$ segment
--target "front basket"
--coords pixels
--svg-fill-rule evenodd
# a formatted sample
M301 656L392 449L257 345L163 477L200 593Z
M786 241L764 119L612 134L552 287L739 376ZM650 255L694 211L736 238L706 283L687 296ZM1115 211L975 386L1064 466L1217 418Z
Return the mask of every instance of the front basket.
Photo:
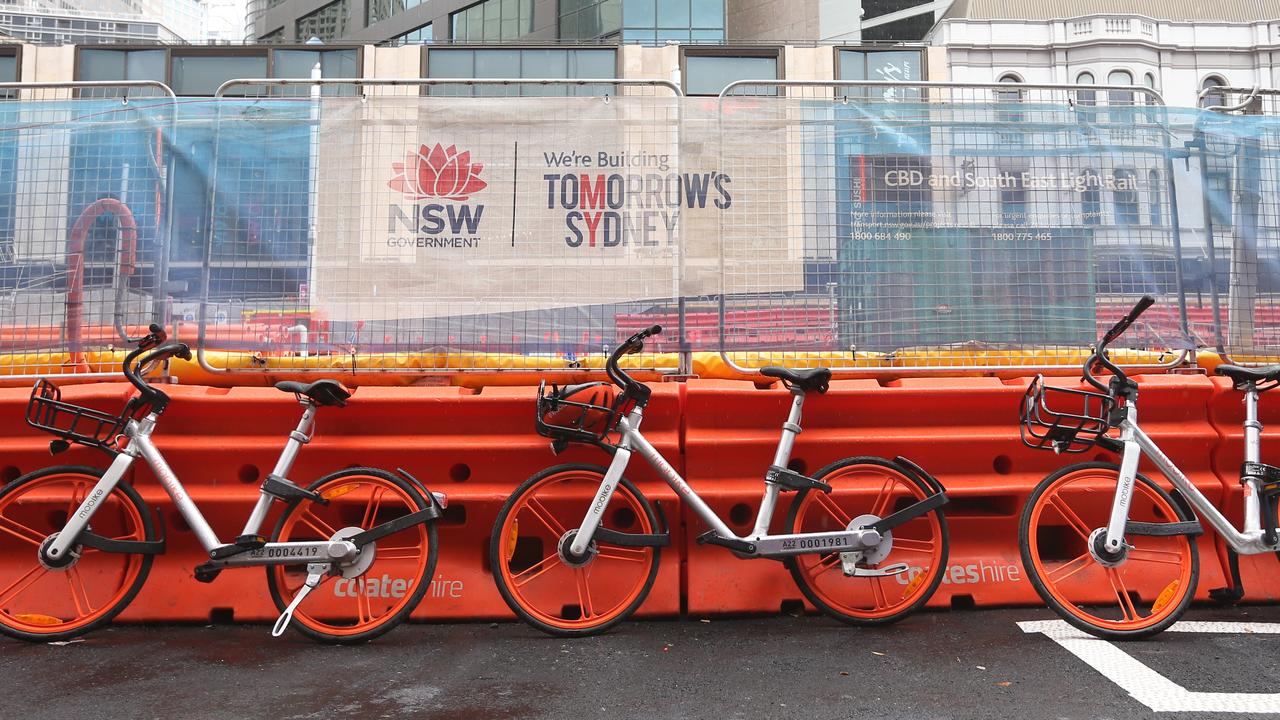
M1029 447L1040 449L1051 449L1056 452L1077 453L1088 451L1102 438L1111 426L1110 417L1116 406L1116 400L1108 394L1049 386L1042 376L1038 374L1022 398L1020 413L1022 441Z

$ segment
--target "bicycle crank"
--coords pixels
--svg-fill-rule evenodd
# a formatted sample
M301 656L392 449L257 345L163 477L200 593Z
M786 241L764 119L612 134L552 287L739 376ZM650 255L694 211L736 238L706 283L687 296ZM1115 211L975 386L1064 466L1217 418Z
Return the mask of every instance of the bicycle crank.
M273 637L279 637L283 634L291 620L296 609L314 588L318 586L325 576L329 574L332 566L328 563L309 563L307 567L308 575L306 580L286 609L280 616L274 626L271 633Z
M893 543L892 531L885 531L881 537L880 542L871 547L860 550L840 552L843 574L848 577L884 577L896 575L906 572L909 568L906 563L897 563L880 568L860 567L858 565L876 565L885 559L891 551ZM846 527L848 531L860 530L878 522L881 518L872 514L865 514L852 519Z

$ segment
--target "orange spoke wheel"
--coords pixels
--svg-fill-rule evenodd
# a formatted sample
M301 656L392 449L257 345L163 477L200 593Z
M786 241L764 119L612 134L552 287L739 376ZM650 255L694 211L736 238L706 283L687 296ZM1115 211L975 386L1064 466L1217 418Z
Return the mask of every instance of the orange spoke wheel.
M893 528L880 546L860 553L819 553L794 556L786 561L797 585L813 605L834 618L860 626L886 624L900 620L924 604L936 590L944 574L949 548L947 525L942 509L934 509ZM847 529L856 518L865 524L869 515L881 519L924 499L937 492L924 481L906 473L890 461L872 456L843 459L821 470L816 477L832 486L831 494L805 489L793 501L787 523L787 533L833 532ZM845 575L846 561L856 561L856 568L872 571L905 564L907 570L890 575L870 577Z
M71 548L70 561L55 567L41 561L39 550L52 534L59 532L102 477L102 470L88 467L61 466L37 471L16 479L0 491L0 631L20 639L41 642L69 639L106 624L130 603L143 584L153 561L153 555L105 552L81 546ZM123 481L94 505L87 530L111 540L156 540L150 514L138 493Z
M1192 600L1198 578L1198 551L1193 536L1151 536L1126 534L1125 542L1130 545L1120 561L1109 567L1099 562L1090 551L1090 539L1096 529L1106 530L1120 470L1110 463L1085 463L1064 468L1041 481L1031 494L1020 520L1020 546L1024 565L1034 586L1045 602L1070 624L1093 635L1111 639L1139 638L1156 634L1175 622ZM1155 483L1140 475L1135 482L1128 519L1151 523L1170 523L1194 519L1189 511Z
M621 547L593 539L584 558L574 562L565 561L570 536L581 524L603 480L606 468L590 465L563 465L549 468L525 481L508 499L496 520L490 546L492 571L500 593L516 615L535 628L556 636L583 636L602 632L628 617L642 603L655 581L659 559L659 547ZM604 511L601 527L632 534L659 533L657 519L649 503L631 482L622 478Z
M353 577L329 575L297 607L291 625L315 640L333 643L359 643L375 638L407 619L429 589L437 557L437 532L433 522L416 524L373 542L372 561L363 572ZM329 540L341 531L353 528L367 530L425 508L428 502L416 488L395 475L373 468L352 468L329 475L313 483L309 488L329 501L328 506L302 499L288 504L270 540L276 542ZM307 565L279 565L266 567L269 590L277 608L283 611L307 580Z

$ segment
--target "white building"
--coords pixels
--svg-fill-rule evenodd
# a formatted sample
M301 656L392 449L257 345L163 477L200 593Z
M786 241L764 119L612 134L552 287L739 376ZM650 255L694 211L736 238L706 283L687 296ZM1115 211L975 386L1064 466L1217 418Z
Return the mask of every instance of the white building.
M200 0L0 0L0 34L32 43L51 44L145 43L152 42L168 43L197 40L201 36L205 22L205 7Z
M1280 0L1082 0L1066 3L1056 0L955 0L926 38L931 45L945 49L950 80L964 82L1139 84L1159 90L1168 105L1195 107L1200 89L1212 85L1280 87L1280 69L1270 58L1280 47Z

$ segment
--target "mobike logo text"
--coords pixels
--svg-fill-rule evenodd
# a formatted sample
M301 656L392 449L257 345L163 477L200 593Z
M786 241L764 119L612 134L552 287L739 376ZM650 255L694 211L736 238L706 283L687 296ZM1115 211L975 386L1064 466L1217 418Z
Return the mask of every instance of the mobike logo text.
M411 586L411 580L399 577L394 578L384 572L380 577L376 576L363 576L351 579L339 578L333 585L333 592L336 597L347 597L351 598L362 596L375 598L396 599L405 597ZM459 580L445 580L442 575L430 582L426 597L459 599L463 594L463 582Z
M942 583L947 584L971 584L1005 582L1020 582L1022 578L1020 565L1014 564L980 561L972 563L949 565L942 574ZM894 576L899 584L905 585L924 573L924 568L912 564L905 573L900 573Z
M406 154L404 163L397 162L392 165L395 175L387 185L410 200L420 201L410 207L394 203L388 205L388 246L395 247L436 248L476 248L479 242L478 232L485 206L481 204L463 204L488 185L479 177L484 165L471 162L471 152L460 151L453 144L446 148L438 143L433 147L423 146ZM420 202L435 199L450 202Z
M568 233L564 240L569 247L657 246L674 244L678 229L680 209L705 209L709 201L716 209L727 210L732 204L729 175L719 172L626 174L544 173L547 210L566 210L565 223Z

